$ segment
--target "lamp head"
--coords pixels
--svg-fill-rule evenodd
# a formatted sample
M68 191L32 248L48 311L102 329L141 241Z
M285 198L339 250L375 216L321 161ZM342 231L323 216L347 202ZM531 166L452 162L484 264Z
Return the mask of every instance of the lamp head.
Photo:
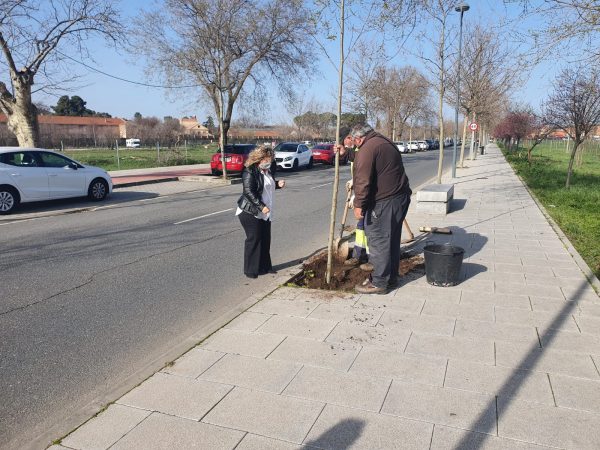
M461 4L455 7L455 11L458 12L463 13L469 10L470 8L468 4L462 3Z

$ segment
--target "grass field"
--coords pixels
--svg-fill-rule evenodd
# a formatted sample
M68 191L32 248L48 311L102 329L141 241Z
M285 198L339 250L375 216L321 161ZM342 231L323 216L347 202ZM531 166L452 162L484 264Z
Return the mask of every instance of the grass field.
M66 149L63 154L82 163L97 166L107 170L119 170L157 167L208 163L218 147L217 143L186 148L185 147L167 148L139 148L135 149L127 148L119 148L117 160L117 150L104 148Z
M566 191L565 186L569 156L565 147L570 143L563 141L546 141L535 148L533 152L534 159L530 168L527 159L528 143L514 151L503 151L508 161L527 184L560 227L596 275L600 278L600 142L588 142L581 155L580 165L575 165L571 181L571 188Z

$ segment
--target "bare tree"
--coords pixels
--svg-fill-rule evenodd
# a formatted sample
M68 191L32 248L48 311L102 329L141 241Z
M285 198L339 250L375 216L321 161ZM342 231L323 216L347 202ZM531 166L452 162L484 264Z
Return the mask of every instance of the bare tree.
M426 19L432 21L436 29L436 38L429 38L429 29L421 35L423 40L431 43L435 49L435 56L430 57L423 53L420 55L431 73L437 80L435 84L438 94L438 115L440 148L437 177L437 184L441 183L443 165L444 143L445 133L443 119L443 108L445 93L447 86L447 63L449 55L449 36L450 30L448 24L449 19L455 7L455 0L422 0L422 12Z
M0 82L0 110L8 117L8 127L16 136L20 146L37 146L40 138L36 107L32 101L32 91L35 77L56 76L64 62L69 58L63 52L78 52L87 57L86 41L94 35L101 35L116 43L122 35L122 26L118 23L119 15L111 0L47 0L43 2L36 0L0 0L0 45L2 49L3 65L8 78ZM38 89L43 89L43 82Z
M146 55L149 62L149 69L157 72L158 76L174 84L190 84L184 80L194 80L212 102L219 125L221 150L223 155L235 103L243 91L264 91L269 82L274 80L282 91L287 93L300 75L306 72L309 67L312 46L308 43L312 33L306 18L309 14L302 0L165 0L156 10L143 12L139 20L136 49ZM222 176L227 177L225 164Z
M459 166L464 167L464 150L468 117L474 122L478 115L484 116L486 111L490 110L490 104L503 97L510 91L519 85L519 75L522 71L522 65L518 62L520 58L515 54L516 50L514 46L510 48L504 44L500 35L493 30L477 25L466 28L461 66L461 84L460 107L465 116ZM448 74L447 92L452 99L456 98L457 74L458 65L455 60L452 70Z
M565 187L569 189L573 168L573 164L578 149L594 128L600 121L600 73L596 67L582 67L578 68L567 68L560 73L554 84L554 90L550 95L544 106L545 115L545 122L565 131L573 141L573 148L570 156Z
M548 58L557 54L566 55L569 60L583 59L596 63L600 62L600 47L598 38L600 37L600 3L596 0L519 0L523 8L523 17L536 17L535 28L529 31L535 45L536 55L531 55L538 59Z

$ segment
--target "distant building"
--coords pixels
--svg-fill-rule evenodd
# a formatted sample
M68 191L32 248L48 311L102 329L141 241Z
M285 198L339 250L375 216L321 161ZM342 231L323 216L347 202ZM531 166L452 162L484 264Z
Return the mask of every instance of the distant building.
M114 142L116 140L126 138L126 120L118 118L88 117L70 116L41 115L37 117L39 122L41 145L50 147L55 146L60 146L61 141L72 143L83 143L103 145ZM0 144L7 145L12 145L16 144L16 139L12 133L8 129L6 116L0 113Z
M207 139L213 137L207 127L198 122L196 116L192 116L190 117L185 117L179 120L181 126L184 130L184 135L196 138L200 138Z

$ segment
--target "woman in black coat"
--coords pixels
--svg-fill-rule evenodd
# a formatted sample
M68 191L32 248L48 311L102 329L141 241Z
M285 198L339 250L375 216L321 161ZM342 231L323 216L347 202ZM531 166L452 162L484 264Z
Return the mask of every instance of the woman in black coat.
M238 207L236 213L244 229L246 236L244 251L244 272L247 277L252 278L268 273L276 273L273 269L270 256L271 226L274 191L285 186L285 181L274 179L276 165L274 161L272 149L261 146L251 152L246 162L242 174L243 192L238 201Z

